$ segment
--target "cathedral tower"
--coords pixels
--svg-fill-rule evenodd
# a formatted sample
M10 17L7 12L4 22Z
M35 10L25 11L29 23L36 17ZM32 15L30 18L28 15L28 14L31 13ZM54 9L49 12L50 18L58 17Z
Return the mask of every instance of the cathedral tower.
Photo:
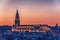
M20 19L19 14L17 9L15 19L15 26L20 26Z

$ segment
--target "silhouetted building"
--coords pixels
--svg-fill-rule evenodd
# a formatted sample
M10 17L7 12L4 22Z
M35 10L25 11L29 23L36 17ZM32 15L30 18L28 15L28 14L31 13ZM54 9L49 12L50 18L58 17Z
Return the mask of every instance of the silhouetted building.
M20 26L20 19L19 14L17 9L15 18L15 22L14 26Z

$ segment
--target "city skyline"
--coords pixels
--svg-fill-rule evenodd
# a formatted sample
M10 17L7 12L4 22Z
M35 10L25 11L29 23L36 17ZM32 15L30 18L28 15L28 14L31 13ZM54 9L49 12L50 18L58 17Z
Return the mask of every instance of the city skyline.
M22 3L24 2L20 3L19 2L17 3L18 2L14 3L10 4L12 3L6 0L5 1L3 0L4 1L0 2L0 25L13 25L14 23L16 11L17 7L19 12L21 24L42 24L55 25L57 22L60 26L60 10L59 12L60 8L60 7L59 3L60 5L59 1L58 3L56 2L52 2L52 5L50 0L50 3L46 2L48 3L42 2L40 3L34 2L31 3L33 4L29 3L27 5L27 2ZM16 4L16 5L15 6L15 4ZM18 5L17 6L17 4L18 4ZM38 5L37 6L37 4L38 4Z

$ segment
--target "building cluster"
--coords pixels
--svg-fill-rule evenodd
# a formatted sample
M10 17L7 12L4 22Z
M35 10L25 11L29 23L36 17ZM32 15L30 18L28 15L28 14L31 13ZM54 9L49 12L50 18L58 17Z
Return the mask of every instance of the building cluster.
M45 24L31 25L20 25L20 18L18 12L18 11L17 9L15 20L15 22L13 26L8 26L6 25L0 26L0 40L60 40L60 27L57 23L55 26L50 26Z
M13 25L14 26L10 26L4 25L0 27L0 31L3 30L11 30L13 32L42 32L51 31L51 29L54 33L57 29L57 32L59 28L60 30L60 28L57 23L56 26L53 27L46 24L42 24L34 25L29 24L31 25L21 25L20 23L20 19L19 15L18 10L16 12L15 21Z
M11 31L12 27L11 26L6 26L5 24L4 26L0 26L0 40L60 40L60 26L58 26L57 23L56 26L49 26L48 28L50 28L49 30L46 30L45 26L44 28L41 28L41 30L43 30L42 32L37 32L38 29L40 29L39 27L35 27L36 29L35 29L36 32L28 32L28 31L25 31L25 32L17 32L17 31ZM43 30L43 29L45 29ZM45 31L44 31L45 30Z
M41 32L47 30L51 30L47 27L49 26L45 24L33 25L21 25L20 23L20 19L19 15L18 10L16 12L15 21L14 25L12 27L12 31L24 32L28 31L29 32Z

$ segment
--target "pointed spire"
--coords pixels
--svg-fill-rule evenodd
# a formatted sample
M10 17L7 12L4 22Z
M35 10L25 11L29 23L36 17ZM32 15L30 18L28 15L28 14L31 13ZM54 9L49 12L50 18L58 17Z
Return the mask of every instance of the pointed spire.
M15 26L19 26L20 24L20 19L18 11L18 8L16 11L15 22Z
M17 8L17 12L18 14L18 10Z
M16 12L16 17L19 18L18 8Z

